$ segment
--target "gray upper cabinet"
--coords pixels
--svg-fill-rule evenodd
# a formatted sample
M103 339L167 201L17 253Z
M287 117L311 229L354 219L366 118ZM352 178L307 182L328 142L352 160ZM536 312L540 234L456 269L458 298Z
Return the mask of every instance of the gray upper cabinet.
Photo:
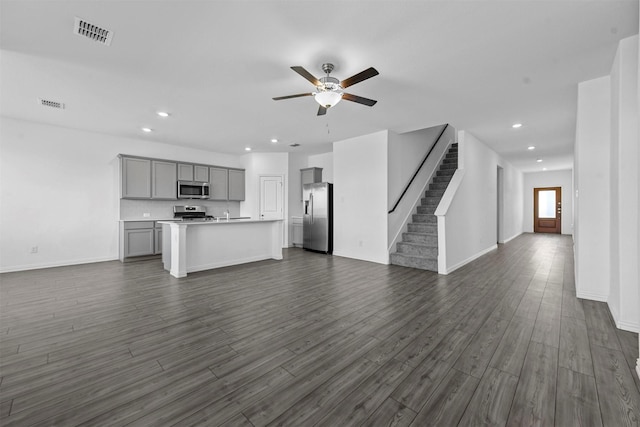
M188 164L178 163L178 180L185 181L194 181L194 173L193 166L192 164Z
M121 157L121 168L122 172L121 177L121 198L151 198L151 161L147 159Z
M233 201L245 201L245 170L229 169L228 178L228 187L229 189L228 200Z
M209 168L208 166L198 165L194 165L194 181L201 182L209 182Z
M308 184L322 182L322 168L314 167L300 169L301 173L301 201L302 199L304 184Z
M177 181L210 182L210 200L233 201L245 201L245 171L241 169L230 169L222 167L176 162L167 160L135 157L135 156L119 155L121 164L121 198L140 199L177 200Z
M152 199L158 199L173 200L177 199L177 171L176 164L177 163L157 160L152 160Z
M210 187L210 200L228 200L228 169L215 167L209 167Z
M209 182L209 168L208 166L179 163L178 166L178 180L186 181Z
M301 174L302 184L305 184L322 182L322 168L314 167L307 168L301 169Z

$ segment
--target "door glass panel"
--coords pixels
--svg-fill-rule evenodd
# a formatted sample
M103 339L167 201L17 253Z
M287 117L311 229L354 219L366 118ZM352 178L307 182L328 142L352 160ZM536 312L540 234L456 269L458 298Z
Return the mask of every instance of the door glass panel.
M538 192L538 218L556 218L555 210L556 190L542 190Z

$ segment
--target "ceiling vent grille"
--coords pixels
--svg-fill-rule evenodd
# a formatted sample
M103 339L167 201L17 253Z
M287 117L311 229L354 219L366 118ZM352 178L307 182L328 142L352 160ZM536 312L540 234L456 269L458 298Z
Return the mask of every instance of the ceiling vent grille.
M74 29L74 33L81 36L85 37L100 43L108 46L111 44L113 33L111 30L105 29L90 23L80 18L75 17Z
M60 109L64 109L65 108L64 103L63 103L56 101L48 100L40 98L39 97L38 101L40 105L52 108Z
M297 147L301 145L298 143L291 143L293 144L288 144L292 147Z

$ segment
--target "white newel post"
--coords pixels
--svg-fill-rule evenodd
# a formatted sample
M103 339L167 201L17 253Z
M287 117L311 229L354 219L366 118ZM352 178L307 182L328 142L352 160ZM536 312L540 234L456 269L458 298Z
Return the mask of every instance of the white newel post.
M186 242L187 224L181 223L170 223L171 233L171 263L170 274L177 278L186 277L187 273L186 268L187 265Z

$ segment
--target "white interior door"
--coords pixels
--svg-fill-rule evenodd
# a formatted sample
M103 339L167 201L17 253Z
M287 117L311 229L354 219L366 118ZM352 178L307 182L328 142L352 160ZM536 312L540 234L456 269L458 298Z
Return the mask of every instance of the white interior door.
M260 176L260 219L284 219L283 200L284 193L283 178L282 176Z

